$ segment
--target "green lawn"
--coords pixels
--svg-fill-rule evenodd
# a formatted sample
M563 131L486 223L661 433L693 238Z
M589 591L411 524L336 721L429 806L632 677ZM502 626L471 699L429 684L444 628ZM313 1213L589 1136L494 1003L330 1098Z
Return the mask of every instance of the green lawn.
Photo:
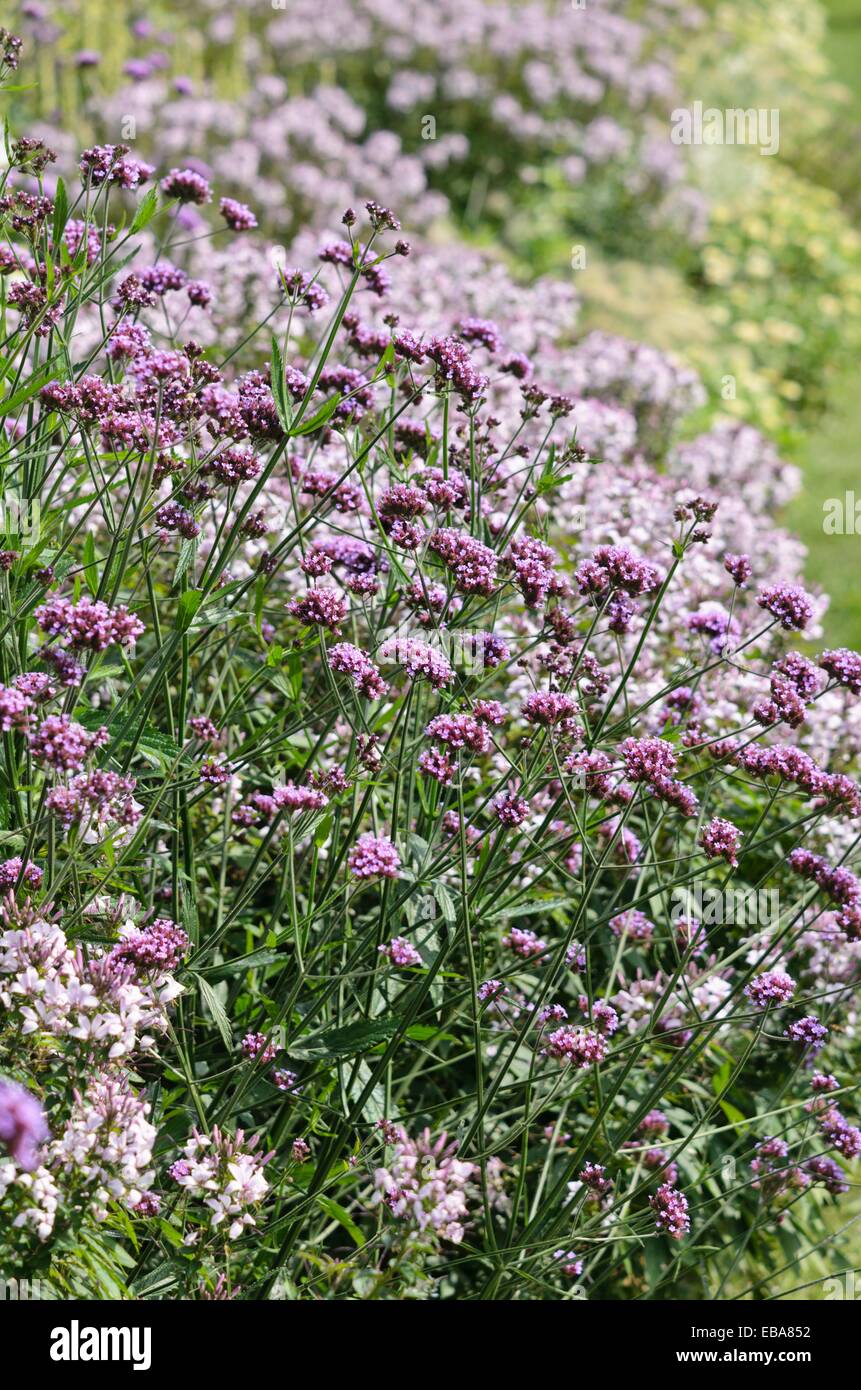
M808 436L801 461L805 471L805 490L788 511L787 521L810 548L810 575L819 579L833 598L826 624L827 640L833 644L861 647L861 522L858 535L827 535L823 530L823 503L829 498L845 498L846 493L855 493L861 502L861 371L857 367L836 384L833 394L834 407L817 431ZM830 26L824 49L836 76L853 94L852 115L861 122L861 7L858 0L826 0ZM861 185L861 149L858 153L858 180Z
M831 596L831 607L826 618L826 637L829 644L859 647L861 643L861 465L861 374L856 370L836 384L834 395L836 404L817 431L808 435L800 461L804 470L804 490L787 511L786 524L803 539L810 552L808 575L820 581ZM827 534L823 527L826 500L836 498L845 503L846 494L854 494L859 505L857 534Z
M834 74L854 95L854 115L861 120L861 8L856 0L825 0L825 8L829 17L829 30L825 45L825 53L831 64Z

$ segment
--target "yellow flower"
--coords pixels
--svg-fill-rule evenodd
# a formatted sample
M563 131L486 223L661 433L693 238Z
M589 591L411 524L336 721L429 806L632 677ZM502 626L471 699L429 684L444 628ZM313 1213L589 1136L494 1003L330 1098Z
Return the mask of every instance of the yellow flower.
M753 251L748 255L745 265L748 274L756 278L766 279L773 273L774 267L772 259L761 251Z
M804 340L804 332L799 325L782 320L770 318L764 321L763 327L768 338L777 343L798 344Z
M739 321L735 326L735 334L741 341L752 344L762 342L764 335L761 326L750 321Z
M778 390L781 396L785 399L792 401L797 401L803 396L803 388L798 382L788 379L780 383Z

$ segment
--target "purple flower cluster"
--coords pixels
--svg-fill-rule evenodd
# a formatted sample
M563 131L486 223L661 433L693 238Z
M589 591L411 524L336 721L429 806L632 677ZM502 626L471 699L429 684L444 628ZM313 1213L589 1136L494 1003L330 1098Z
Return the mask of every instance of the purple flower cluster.
M358 692L366 699L373 700L382 698L388 692L388 686L378 669L368 656L353 644L347 643L339 643L330 648L328 654L329 665L332 670L350 676Z
M789 1024L784 1034L790 1040L801 1044L815 1053L821 1049L829 1035L829 1029L815 1015L808 1015Z
M154 972L160 974L176 970L190 949L190 940L186 932L170 919L160 918L145 926L128 930L110 953L109 959L118 963L132 965L138 972Z
M40 887L43 877L43 869L28 860L26 866L19 855L4 861L0 861L0 891L5 892L17 885L19 878L27 885L36 888Z
M393 879L398 877L402 865L395 845L386 836L376 836L372 833L367 832L360 835L348 854L348 863L351 874L358 879L385 878Z
M546 1055L579 1068L586 1068L603 1062L607 1054L607 1042L602 1034L593 1030L565 1025L547 1035L544 1048Z
M517 955L526 959L542 955L547 951L547 943L536 935L534 931L513 926L508 933L502 939L502 944Z
M773 1004L780 1005L786 1004L792 997L796 988L796 982L785 972L777 970L764 972L754 977L745 988L744 993L758 1008L763 1009Z
M845 648L825 650L820 656L818 664L834 680L855 695L861 695L861 654Z
M468 402L472 402L486 390L489 379L477 370L464 343L454 337L434 336L427 341L424 350L428 358L437 365L436 380L438 389L443 390L450 388Z
M846 815L854 819L861 814L861 794L857 783L846 774L825 772L811 756L801 749L782 745L766 746L751 743L738 750L731 745L723 749L717 744L711 749L716 756L727 755L740 767L753 776L762 779L772 776L794 783L810 796L821 800L835 815Z
M523 703L523 716L529 721L545 727L561 726L566 729L571 729L574 718L579 712L579 705L573 697L564 692L538 691L529 695Z
M622 743L619 750L624 760L626 774L631 781L645 784L652 793L688 817L696 814L698 803L696 796L688 785L673 777L679 763L673 748L666 740L649 737L638 739L630 737Z
M786 630L797 631L803 630L811 622L814 612L813 599L800 585L780 583L762 589L756 599L759 606L765 609L780 621L781 627Z
M425 679L435 689L439 689L451 683L454 679L454 673L445 655L440 651L419 639L410 637L393 637L386 640L381 646L378 653L380 660L393 662L403 666L410 677Z
M813 1182L821 1183L830 1195L839 1196L849 1191L849 1185L843 1170L836 1161L825 1156L820 1155L807 1160L803 1168Z
M67 714L49 716L39 724L35 731L29 735L29 747L34 758L59 771L70 772L80 772L90 754L110 741L107 727L102 727L90 733Z
M515 791L506 791L497 795L493 800L494 814L501 825L514 828L522 825L527 819L530 813L530 802Z
M804 848L792 850L787 861L791 868L803 877L811 879L839 905L840 909L837 918L838 925L853 939L861 938L861 880L845 866L833 867L826 859Z
M154 172L153 167L130 155L128 146L107 144L86 149L81 156L79 167L85 182L94 187L109 183L126 190L134 190L151 178Z
M334 590L315 587L309 590L303 597L292 600L288 607L288 612L308 626L319 626L337 635L346 617L347 607L345 599Z
M257 220L253 212L245 205L231 198L225 198L220 199L219 210L227 225L230 229L236 232L251 230L258 226Z
M443 714L435 716L425 728L425 736L459 750L466 750L478 754L487 753L491 747L491 742L486 726L486 722L480 716L465 714Z
M823 1136L831 1146L849 1160L861 1155L861 1129L850 1124L836 1107L830 1107L820 1117L820 1129Z
M702 831L699 842L708 858L723 858L733 867L738 867L738 852L743 834L732 822L720 817L714 817Z
M263 1033L256 1032L250 1032L243 1037L241 1044L242 1053L247 1059L256 1061L263 1065L272 1062L276 1056L278 1051L277 1045Z
M593 1202L602 1203L612 1190L614 1184L612 1180L607 1178L605 1166L597 1163L587 1162L579 1174L579 1180L587 1190L587 1200Z
M462 593L489 596L493 591L497 581L498 556L489 547L467 534L451 528L439 528L432 533L428 542L429 549L452 571L456 588Z
M631 596L645 595L656 590L661 582L660 575L655 567L639 558L624 546L599 546L590 559L582 562L575 573L575 579L580 592L585 596L603 595L611 588L620 590Z
M405 967L417 966L423 964L421 955L417 949L403 937L396 936L388 944L381 944L378 948L379 953L383 955L394 965Z
M124 606L112 608L102 602L84 596L76 604L63 597L55 597L36 608L34 615L41 629L51 637L61 637L72 650L104 651L113 644L126 648L133 648L136 641L144 632L144 624Z
M728 552L724 558L724 567L733 579L736 585L741 588L745 587L752 574L752 564L748 555Z
M652 942L655 930L655 925L640 909L631 909L613 917L609 924L612 931L618 937L624 936L629 940L641 943L647 946Z
M162 179L161 186L167 197L176 199L180 202L202 205L210 201L212 196L211 187L207 180L195 170L174 168Z
M674 1240L680 1240L690 1232L689 1204L685 1195L669 1183L664 1183L657 1192L649 1197L649 1202L655 1214L655 1222L657 1231L668 1235Z

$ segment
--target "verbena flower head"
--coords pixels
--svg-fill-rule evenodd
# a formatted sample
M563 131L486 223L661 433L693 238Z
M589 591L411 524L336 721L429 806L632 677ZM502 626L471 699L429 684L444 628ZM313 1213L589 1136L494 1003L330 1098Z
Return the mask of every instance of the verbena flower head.
M773 1004L779 1006L788 1002L795 992L796 983L789 975L781 971L766 971L754 977L745 988L745 993L757 1008L765 1008Z
M378 949L380 953L387 957L392 964L403 967L422 965L422 958L420 952L409 942L404 937L395 937L387 944L381 944Z
M803 630L810 622L813 616L813 603L811 597L801 586L782 583L764 588L757 596L757 603L779 620L782 627L787 630Z
M224 197L220 200L219 211L230 229L236 232L250 230L258 226L257 220L253 212L245 205L231 198Z
M348 861L350 871L355 878L363 879L378 878L397 878L401 867L400 857L394 844L386 836L376 836L368 831L359 836L355 844L349 852Z
M141 928L129 924L124 928L121 941L112 950L110 959L133 965L138 971L160 974L175 971L190 949L189 937L185 931L169 919L160 918Z
M691 1225L688 1200L684 1194L667 1182L659 1188L656 1193L649 1197L649 1202L655 1215L655 1226L658 1231L667 1235L674 1240L680 1240L689 1233Z
M204 177L194 170L173 168L160 184L167 197L176 199L183 203L205 204L211 200L212 194L210 185Z
M741 842L742 832L726 818L714 817L701 833L700 843L707 857L711 859L719 857L724 859L733 867L738 867L738 852Z

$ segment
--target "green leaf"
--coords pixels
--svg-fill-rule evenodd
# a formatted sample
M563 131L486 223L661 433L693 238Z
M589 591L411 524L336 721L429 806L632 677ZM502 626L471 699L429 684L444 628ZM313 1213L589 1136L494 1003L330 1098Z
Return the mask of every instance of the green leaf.
M255 626L258 636L262 642L263 639L262 626L262 618L264 606L265 594L265 575L259 574L255 583L254 614Z
M49 378L49 373L44 370L31 378L29 382L0 404L0 417L7 415L25 403L40 390Z
M307 421L293 431L294 435L301 436L310 434L318 430L331 418L342 399L342 394L338 393L331 398Z
M199 922L197 908L193 900L186 891L182 891L181 910L183 927L192 942L197 943L199 939Z
M86 537L83 549L84 576L88 589L94 598L98 592L99 585L94 534L91 530Z
M142 752L149 752L173 760L179 756L181 749L177 743L150 723L146 723L139 737L138 746ZM122 714L118 713L108 720L106 726L116 749L116 742L125 725L126 730L122 739L123 745L130 740L131 732L136 726L137 716L140 706L138 705L131 719L124 718ZM104 709L84 710L77 717L83 727L89 730L96 730L106 723Z
M442 913L443 918L448 922L455 922L457 918L457 910L455 904L451 895L447 888L440 881L433 884L433 892Z
M180 597L177 610L175 625L177 631L184 632L188 630L200 606L203 596L203 590L194 588L185 591Z
M158 1287L169 1286L175 1282L175 1269L170 1261L162 1261L155 1269L133 1282L131 1286L132 1292L139 1297L143 1294ZM182 1247L182 1237L166 1220L160 1220L158 1224L163 1236L173 1245Z
M316 1199L321 1209L332 1219L342 1226L348 1233L357 1247L362 1247L365 1243L364 1236L344 1207L330 1198L319 1194Z
M736 1127L747 1124L747 1117L733 1105L725 1100L721 1100L720 1103L721 1108L729 1121Z
M289 1046L290 1053L300 1057L346 1057L358 1055L390 1040L398 1030L399 1022L396 1016L366 1021L326 1032L311 1035Z
M653 1240L647 1240L644 1247L644 1258L647 1288L651 1289L659 1285L663 1272L665 1262L663 1252L657 1241Z
M449 1033L442 1032L433 1025L417 1024L406 1028L405 1035L410 1041L425 1042L433 1038L439 1041L457 1042L455 1036Z
M377 1083L371 1090L365 1101L362 1110L363 1117L373 1123L386 1117L387 1110L386 1103L387 1099L385 1087ZM367 1061L362 1060L358 1063L354 1080L349 1089L349 1099L358 1099L372 1079L372 1071Z
M301 692L303 680L303 662L299 653L291 653L284 664L286 671L291 696L294 701L298 701Z
M273 334L271 341L271 377L273 397L281 425L286 433L290 434L292 426L292 405L286 387L283 359L278 341Z
M225 606L214 608L204 605L195 616L190 626L197 630L215 627L242 616L239 610Z
M174 740L148 723L141 732L138 742L140 752L154 754L172 761L176 759L180 752L180 747Z
M58 246L68 219L69 209L68 194L63 180L60 176L57 181L54 199L54 213L52 231L52 239L54 247Z
M193 539L187 539L182 542L179 553L176 570L173 577L173 582L174 586L178 585L179 581L195 558L197 550L197 541Z
M195 978L202 997L226 1047L231 1050L233 1046L230 1024L228 1017L219 997L210 984L200 975L196 975Z
M318 848L324 845L331 834L334 818L332 813L328 813L322 819L316 827L314 831L314 843Z
M147 226L158 210L158 197L155 189L150 189L138 205L136 213L130 227L130 234L137 233Z
M377 370L379 375L385 372L383 371L395 362L395 346L394 341L390 341L379 360Z
M285 957L280 951L265 948L261 948L247 954L222 963L205 968L205 972L210 980L216 980L252 969L266 966L280 962L284 963Z

